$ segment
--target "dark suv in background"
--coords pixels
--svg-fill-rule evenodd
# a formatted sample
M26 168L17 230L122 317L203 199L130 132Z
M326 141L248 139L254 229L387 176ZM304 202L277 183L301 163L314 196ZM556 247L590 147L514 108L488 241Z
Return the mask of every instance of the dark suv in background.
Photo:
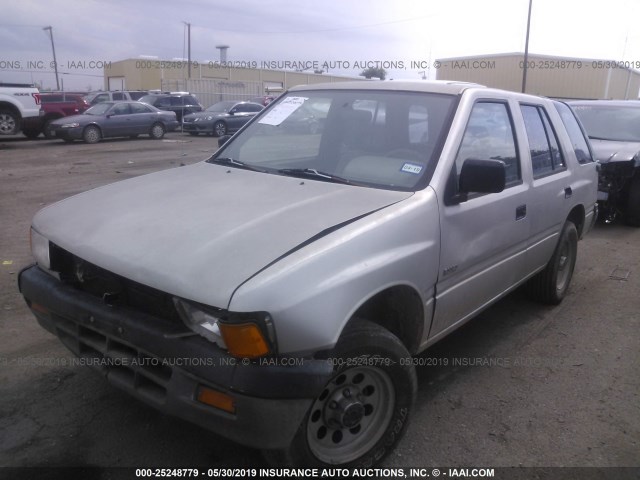
M195 96L186 92L176 92L172 93L168 93L152 94L146 95L139 99L139 101L149 104L161 110L171 111L175 113L178 121L182 123L183 116L193 113L200 112L204 109Z

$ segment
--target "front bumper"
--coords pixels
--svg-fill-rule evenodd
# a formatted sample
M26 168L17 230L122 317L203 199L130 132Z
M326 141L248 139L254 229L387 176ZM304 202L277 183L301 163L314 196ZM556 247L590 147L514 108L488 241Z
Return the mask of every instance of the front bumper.
M183 132L207 132L209 133L213 131L213 122L207 121L200 121L196 122L183 122Z
M78 140L82 139L82 127L74 127L72 128L57 128L53 131L56 138L65 139L69 139Z
M43 327L60 338L63 344L93 368L97 369L113 384L163 412L198 424L236 442L256 448L267 449L283 448L290 444L306 412L331 376L332 368L326 361L308 359L294 366L243 361L237 360L200 336L175 337L185 332L185 328L170 321L136 311L128 307L108 306L100 299L61 282L35 265L20 271L19 287L33 313ZM196 401L198 386L206 386L234 397L234 415Z

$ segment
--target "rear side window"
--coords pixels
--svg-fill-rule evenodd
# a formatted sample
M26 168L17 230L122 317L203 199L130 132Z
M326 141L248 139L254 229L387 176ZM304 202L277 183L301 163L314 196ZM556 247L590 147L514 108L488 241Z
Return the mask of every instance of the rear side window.
M126 100L124 93L118 92L114 92L113 95L113 100Z
M554 106L559 114L572 143L573 148L579 163L583 164L595 161L594 160L589 148L585 133L578 122L572 110L566 104L559 102L554 102Z
M502 160L506 166L506 186L516 185L521 179L520 165L518 160L511 118L506 103L482 101L474 105L456 159L456 168L459 176L464 161L468 159L483 160Z
M557 138L550 123L546 112L542 107L529 105L522 105L521 108L528 139L532 166L534 178L542 177L564 169L565 165L563 157L558 145Z

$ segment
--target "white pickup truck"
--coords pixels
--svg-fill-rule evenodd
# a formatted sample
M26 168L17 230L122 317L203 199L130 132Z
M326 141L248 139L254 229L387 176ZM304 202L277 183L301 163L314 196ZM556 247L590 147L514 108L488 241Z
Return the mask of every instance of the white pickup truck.
M34 85L28 84L6 83L0 83L0 135L14 135L20 132L23 119L31 117L37 117L43 114L40 105L40 94L38 90Z

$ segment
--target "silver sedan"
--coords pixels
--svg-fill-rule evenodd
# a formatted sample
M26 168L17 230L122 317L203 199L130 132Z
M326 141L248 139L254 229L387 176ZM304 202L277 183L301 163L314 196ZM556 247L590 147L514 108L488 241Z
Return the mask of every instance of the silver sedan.
M98 143L102 138L113 137L129 137L134 138L141 134L146 134L155 139L162 139L165 132L174 130L178 125L175 113L160 110L152 106L141 102L124 101L122 102L108 102L100 103L88 109L82 114L61 118L51 123L51 130L55 136L69 142L76 140L83 140L87 143Z

